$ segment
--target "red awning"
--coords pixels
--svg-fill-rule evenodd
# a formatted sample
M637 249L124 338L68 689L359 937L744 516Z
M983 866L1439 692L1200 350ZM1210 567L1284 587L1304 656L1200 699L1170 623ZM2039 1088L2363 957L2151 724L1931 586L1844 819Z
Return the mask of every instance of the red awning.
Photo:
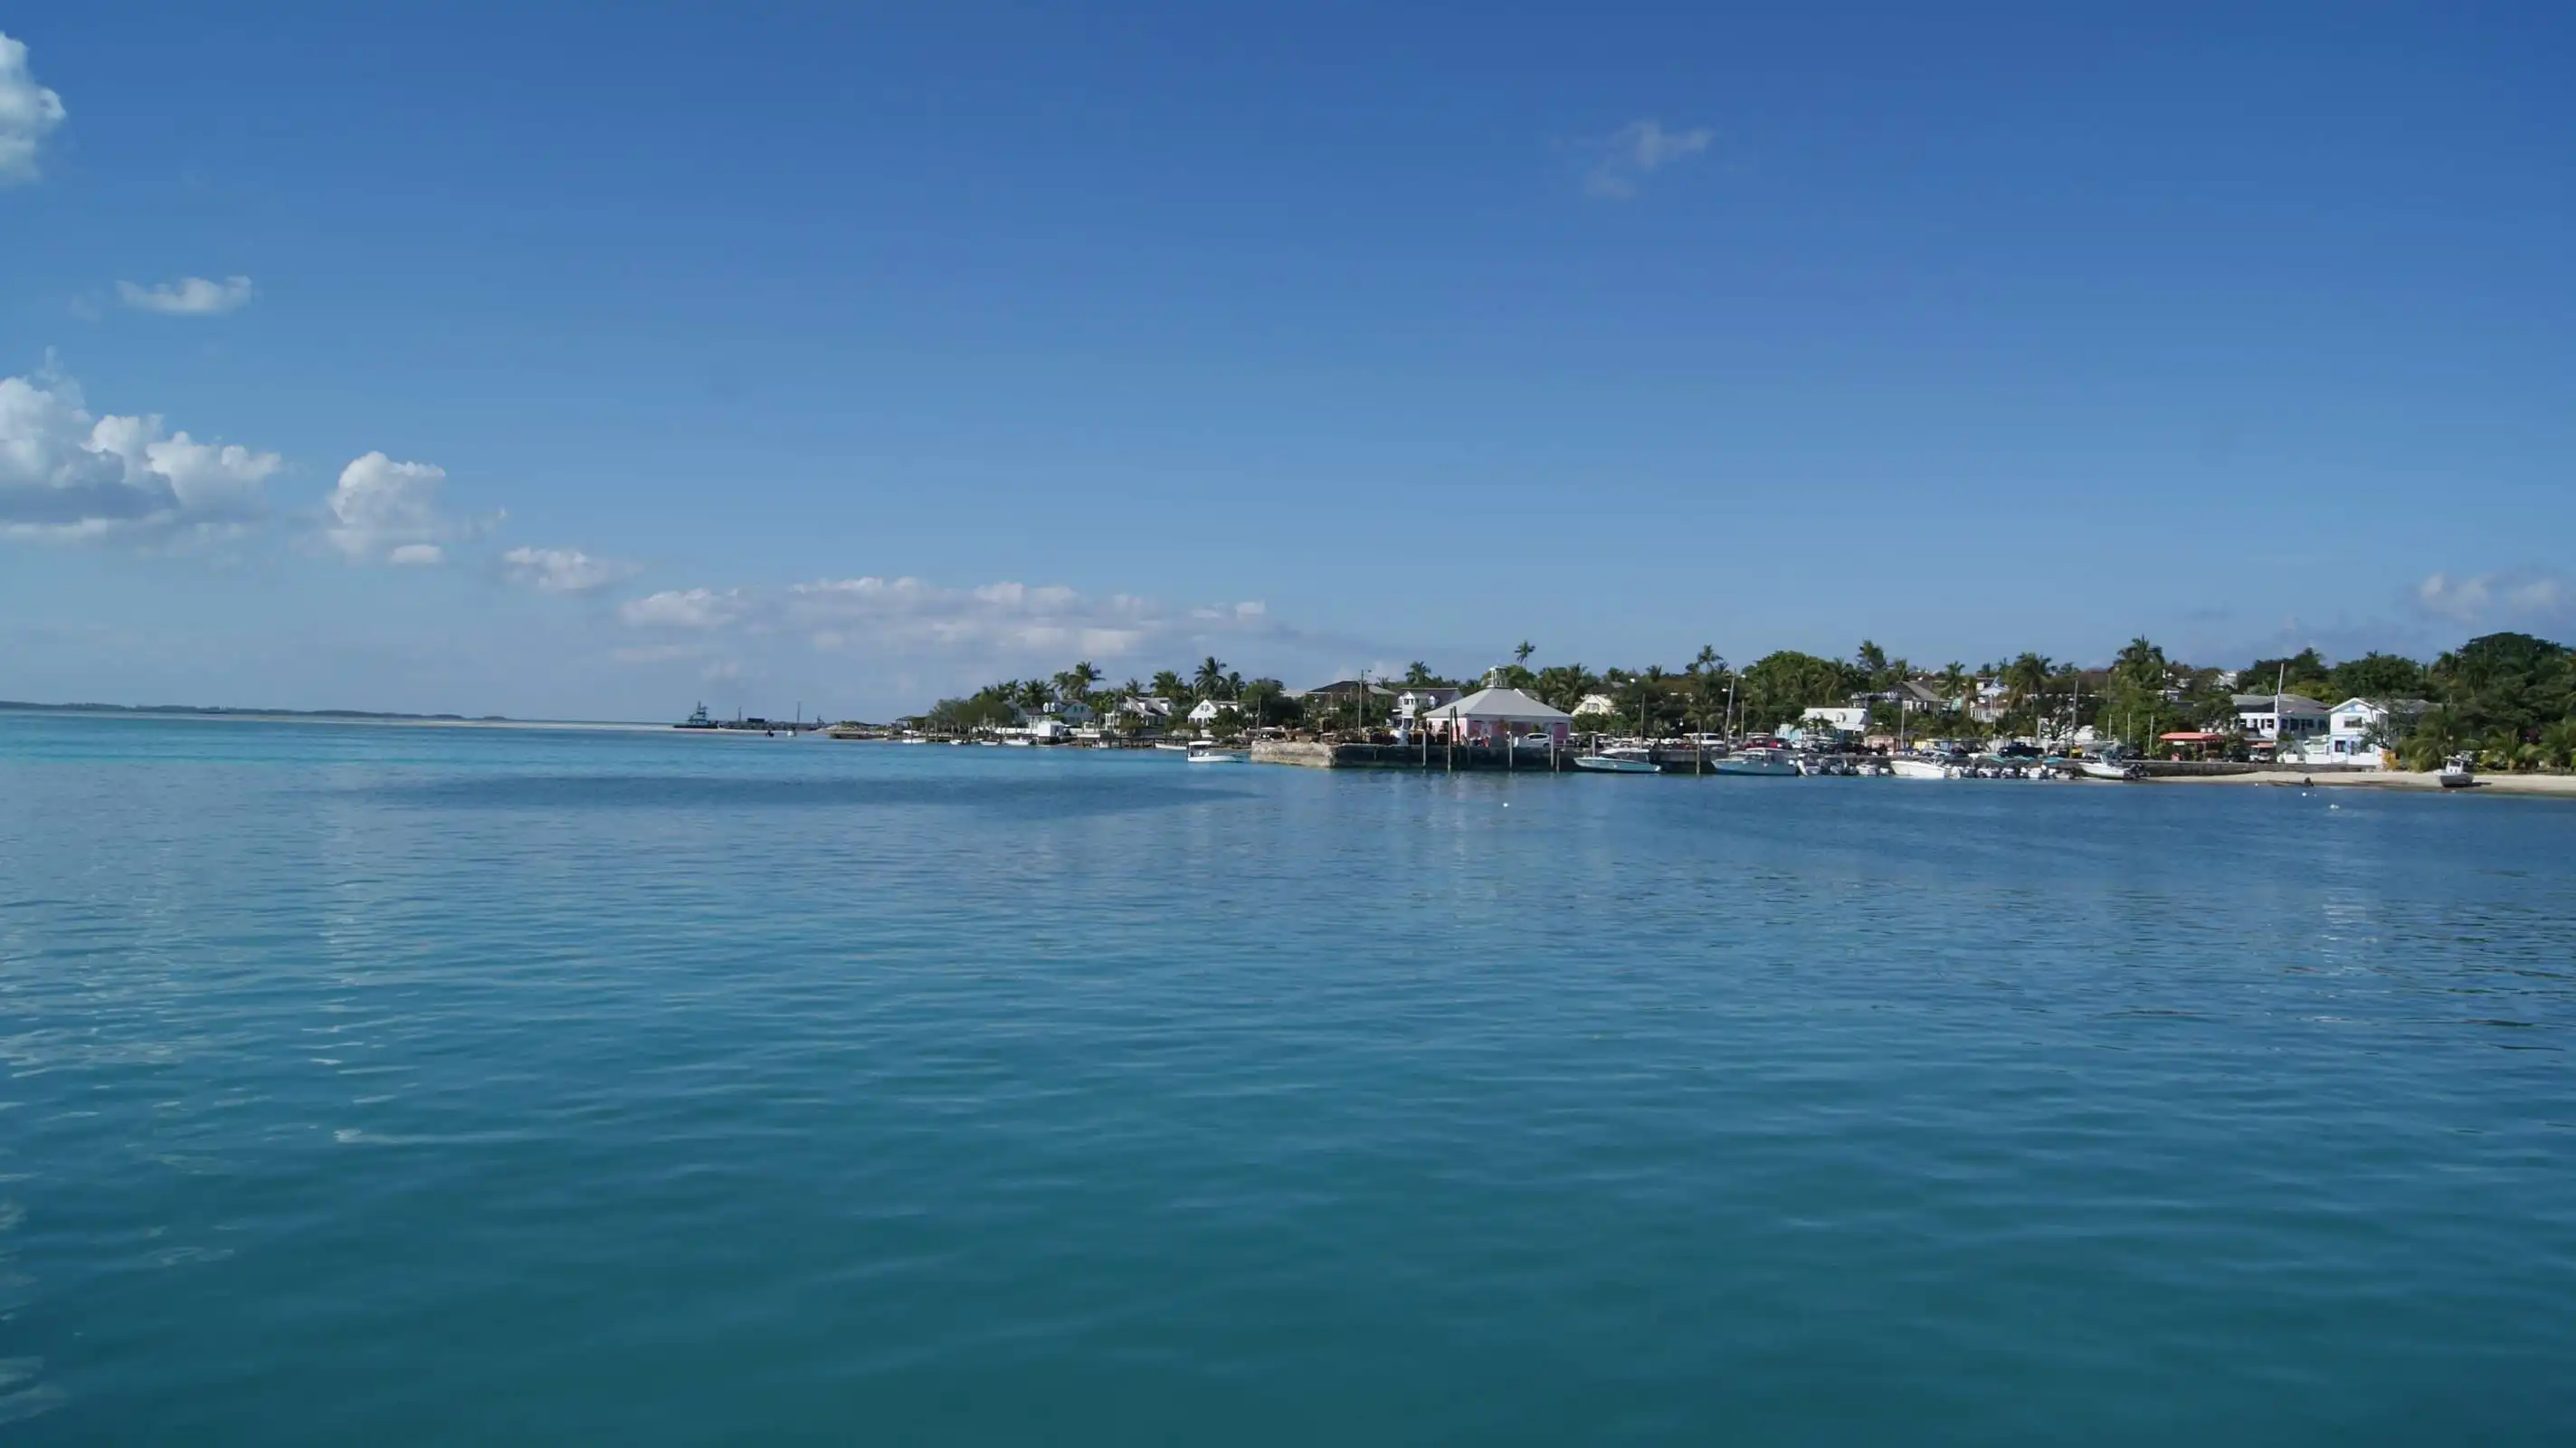
M2227 736L2213 732L2170 732L2159 736L2160 742L2193 743L2214 743L2223 741Z

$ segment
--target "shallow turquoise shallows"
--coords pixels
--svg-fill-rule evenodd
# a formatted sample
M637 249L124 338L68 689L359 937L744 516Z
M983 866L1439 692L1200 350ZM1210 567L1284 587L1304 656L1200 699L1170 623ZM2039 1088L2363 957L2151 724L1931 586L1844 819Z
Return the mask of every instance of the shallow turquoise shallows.
M596 731L302 725L0 714L0 1440L13 1444L845 1443L2568 1443L2576 1427L2576 809L2545 801L2147 785L1371 774L1185 765L1175 754L969 749Z

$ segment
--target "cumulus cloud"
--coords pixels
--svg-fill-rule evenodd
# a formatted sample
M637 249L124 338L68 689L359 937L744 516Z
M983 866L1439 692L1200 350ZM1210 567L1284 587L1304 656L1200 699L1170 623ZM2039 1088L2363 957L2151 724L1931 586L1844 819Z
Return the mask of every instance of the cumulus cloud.
M1714 138L1710 129L1667 130L1657 119L1637 120L1588 147L1597 157L1583 180L1586 193L1600 199L1623 200L1635 198L1643 179L1667 166L1708 151Z
M798 584L790 590L781 608L786 625L808 633L818 648L844 652L948 652L1000 657L1070 655L1111 659L1128 656L1175 624L1168 611L1127 593L1088 597L1066 587L1003 582L962 589L938 587L910 577L889 579L872 576Z
M253 289L250 277L235 275L219 282L193 276L149 287L121 280L116 284L123 302L131 308L172 315L217 315L238 309L252 299Z
M2564 622L2576 616L2576 588L2565 575L2544 568L2525 568L2458 576L2439 571L2426 577L2415 589L2414 602L2419 612L2463 626L2531 626Z
M379 561L398 566L430 566L445 561L444 543L474 535L499 517L469 523L447 516L439 508L439 493L446 476L444 469L423 462L396 462L379 450L356 458L343 469L326 505L330 520L323 531L323 540L353 562Z
M627 577L636 571L634 565L592 556L578 549L517 547L502 554L503 574L509 581L544 592L568 594L588 593Z
M1086 595L1067 587L1007 581L962 588L934 585L918 578L867 576L806 582L778 592L710 589L668 590L625 601L618 610L624 623L639 629L786 635L827 654L930 658L995 663L1129 658L1190 640L1253 636L1289 637L1258 602L1177 609L1129 594ZM665 656L640 649L620 656L632 662L653 662Z
M30 69L26 45L0 32L0 187L32 181L40 175L37 162L39 147L64 120L66 112L58 93L37 83Z
M264 481L282 466L280 455L194 439L187 432L166 433L161 417L146 415L91 415L78 384L65 376L41 375L0 379L0 535L61 540L124 535L155 537L238 528L265 514Z
M623 623L641 628L701 630L719 629L733 624L746 613L746 601L739 590L718 591L702 587L685 590L666 590L624 602L618 610Z

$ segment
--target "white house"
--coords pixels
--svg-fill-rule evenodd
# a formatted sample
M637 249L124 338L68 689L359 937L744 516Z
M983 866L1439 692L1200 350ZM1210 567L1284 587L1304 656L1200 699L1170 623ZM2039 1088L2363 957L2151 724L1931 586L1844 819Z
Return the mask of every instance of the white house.
M1199 701L1189 712L1186 717L1190 723L1202 726L1210 725L1218 716L1221 711L1232 711L1235 707L1232 701L1224 701L1211 698Z
M1426 728L1433 739L1457 742L1546 741L1562 745L1569 736L1571 716L1517 689L1493 686L1430 710L1425 717Z
M1408 686L1394 696L1391 719L1400 728L1408 727L1432 710L1461 698L1462 691L1454 686Z
M1571 713L1575 716L1615 716L1618 712L1616 701L1608 694L1595 693L1583 695Z
M2297 745L2327 735L2330 710L2319 701L2293 694L2234 694L2230 698L2241 730L2254 738L2279 744Z
M2404 699L2380 701L2354 697L2332 707L2323 741L2310 741L2302 753L2309 762L2350 764L2368 768L2383 767L2383 750L2431 705L2423 699Z
M1802 713L1799 723L1802 730L1812 726L1819 726L1842 733L1858 734L1867 728L1869 709L1865 706L1849 707L1810 707Z

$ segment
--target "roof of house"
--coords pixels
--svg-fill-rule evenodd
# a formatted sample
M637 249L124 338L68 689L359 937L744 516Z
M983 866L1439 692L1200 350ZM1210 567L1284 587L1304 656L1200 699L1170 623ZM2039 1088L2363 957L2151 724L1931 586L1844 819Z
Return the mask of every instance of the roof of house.
M2232 705L2239 711L2262 709L2268 712L2276 697L2283 709L2312 713L2327 713L2327 705L2308 697L2294 694L2240 694L2231 695Z
M1493 687L1480 690L1430 711L1428 717L1434 719L1482 719L1509 722L1549 723L1567 721L1571 716L1515 688Z
M2383 708L2398 714L2421 713L2433 707L2428 700L2412 698L2378 700L2355 696L2332 707L2339 712L2358 706L2375 709Z

